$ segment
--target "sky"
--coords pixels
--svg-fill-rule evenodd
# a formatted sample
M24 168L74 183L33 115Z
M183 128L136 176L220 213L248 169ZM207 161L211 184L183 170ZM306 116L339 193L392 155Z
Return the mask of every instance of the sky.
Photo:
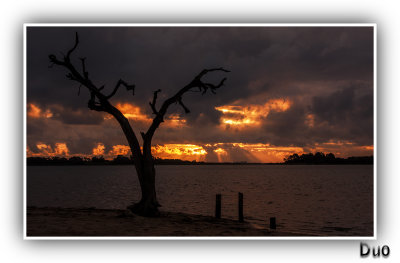
M361 156L373 155L373 27L28 27L26 47L27 85L27 156L63 157L80 156L88 157L103 156L110 159L120 155L130 155L128 144L118 123L110 115L88 109L89 92L77 83L66 78L66 69L50 63L48 57L52 53L60 58L74 45L76 31L81 41L71 57L73 62L80 70L80 57L86 57L86 69L89 73L89 78L98 86L104 85L104 93L111 93L119 79L135 85L135 95L121 88L110 102L128 118L140 142L140 132L147 130L154 116L149 105L155 90L160 89L157 106L187 84L205 68L225 67L231 72L211 72L203 79L208 82L217 83L226 76L225 84L214 94L210 93L188 92L182 99L190 111L187 115L179 105L171 105L165 120L154 135L152 152L154 157L212 162L282 162L289 154L315 152L333 153L338 157Z

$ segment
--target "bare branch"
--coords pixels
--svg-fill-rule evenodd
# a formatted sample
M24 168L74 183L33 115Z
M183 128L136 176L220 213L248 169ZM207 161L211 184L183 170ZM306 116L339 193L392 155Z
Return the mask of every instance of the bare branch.
M79 72L71 62L70 57L78 45L79 41L78 33L77 32L74 46L68 51L67 55L63 55L63 59L59 59L53 54L49 55L50 62L54 65L59 65L65 67L68 71L67 78L78 82L89 90L91 96L88 102L88 108L92 110L106 112L112 115L119 123L127 139L133 155L134 157L135 166L139 169L143 166L141 161L143 157L141 151L139 143L135 134L128 120L117 108L110 104L108 100L110 98L116 93L120 85L124 85L129 90L134 90L134 85L128 85L125 81L120 80L111 95L106 96L100 91L105 87L103 86L99 88L88 78L88 73L85 66L85 58L81 58L82 68L83 75ZM78 93L80 93L80 87Z
M179 97L178 102L183 108L186 114L189 113L190 113L190 110L183 104L182 99L182 98L180 98Z
M106 111L105 107L100 103L96 102L95 92L91 92L91 97L89 101L88 102L88 108L92 110L99 111Z
M70 56L75 49L77 48L79 41L79 37L77 31L76 33L75 44L68 52L65 58L65 60L69 61L70 60Z
M66 74L66 77L71 80L77 81L77 80L71 73L67 73L69 74Z
M51 54L52 55L49 55L50 62L53 63L49 66L52 67L53 67L54 64L59 65L63 65L63 66L67 65L63 62L57 59L55 55Z
M225 77L224 79L222 79L218 85L216 85L209 83L205 83L201 82L199 86L200 90L203 89L202 95L203 94L205 94L209 88L210 90L213 94L216 94L216 90L222 86L223 86L224 83L226 79Z
M105 111L105 108L99 103L95 102L91 100L89 100L88 105L88 107L89 109L101 112Z
M223 78L217 86L213 85L214 84L207 83L208 86L213 90L217 89L223 86L225 81L226 81L227 78Z
M153 112L153 114L156 114L157 116L158 112L156 109L156 106L157 96L160 91L161 93L161 89L157 89L159 90L154 91L153 96L153 101L151 102L149 102L149 104Z
M121 79L117 82L116 86L113 91L110 95L106 96L107 99L109 99L114 96L121 85L125 86L127 90L127 91L132 90L132 94L134 95L134 90L135 86L134 84L130 85L126 83L126 82Z
M228 73L231 71L225 69L221 67L218 68L204 69L204 70L200 72L201 73L197 75L196 78L196 79L200 79L201 78L205 75L210 72L217 71L222 71Z
M182 98L184 94L192 89L197 87L203 94L209 90L213 93L224 84L226 78L222 79L219 84L215 85L210 83L204 83L201 79L203 76L210 72L216 71L220 71L228 73L229 71L221 67L217 68L206 69L202 70L189 84L179 90L175 95L164 101L159 111L156 110L157 114L148 130L146 134L146 139L143 146L147 148L151 147L151 141L155 131L164 120L164 117L170 105L174 103L178 103L182 106L185 111L185 113L189 113L191 111L182 103ZM155 101L153 96L153 103L150 103L150 106L155 105Z
M86 58L84 57L82 58L80 58L80 59L82 63L82 70L83 74L86 79L88 78L88 73L85 68L85 60Z

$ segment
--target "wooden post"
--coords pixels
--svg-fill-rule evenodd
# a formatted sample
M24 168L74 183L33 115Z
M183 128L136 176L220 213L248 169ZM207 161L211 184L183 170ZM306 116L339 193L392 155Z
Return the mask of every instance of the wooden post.
M216 197L215 215L215 217L219 219L220 217L221 219L221 194L217 194Z
M271 217L270 220L270 229L276 229L276 218L275 217Z
M243 214L243 193L240 193L239 191L238 196L238 212L239 222L243 222L244 221Z

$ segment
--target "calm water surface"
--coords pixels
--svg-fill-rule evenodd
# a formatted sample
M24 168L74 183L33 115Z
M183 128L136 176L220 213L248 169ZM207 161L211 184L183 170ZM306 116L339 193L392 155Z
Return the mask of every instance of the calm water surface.
M238 192L244 193L244 218L258 227L268 227L269 217L277 217L277 227L283 231L331 236L373 236L373 165L294 165L290 166L272 165L225 165L175 166L163 165L156 167L157 175L157 191L162 210L207 215L213 215L215 207L215 194L222 193L222 217L237 219L238 207ZM130 166L28 166L27 171L27 202L29 206L88 207L125 209L131 202L138 201L140 197L140 188L134 168Z

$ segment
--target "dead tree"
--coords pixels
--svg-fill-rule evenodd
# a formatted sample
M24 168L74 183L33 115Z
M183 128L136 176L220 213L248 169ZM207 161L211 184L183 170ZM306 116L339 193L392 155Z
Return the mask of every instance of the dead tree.
M141 187L141 201L128 207L134 213L145 216L157 216L159 213L158 208L160 205L157 200L155 188L155 174L154 159L151 152L152 139L156 130L163 121L169 107L173 104L179 104L183 109L185 113L190 113L189 109L183 102L183 95L188 92L194 90L199 91L203 94L209 91L215 94L216 90L224 84L226 78L224 78L216 85L202 81L202 77L211 72L215 71L230 72L222 67L202 70L191 82L182 88L173 96L165 100L159 109L157 109L157 102L158 94L161 90L154 91L152 101L149 103L152 111L155 116L147 132L140 132L143 139L143 145L142 150L135 133L127 118L114 106L111 104L110 100L117 92L120 87L123 86L134 95L135 85L131 85L121 79L116 84L111 93L107 95L103 92L104 86L96 86L89 77L85 64L85 58L80 58L81 64L80 72L71 62L71 55L76 49L79 43L79 38L76 32L75 44L62 59L58 59L55 55L49 55L50 62L54 65L62 66L68 70L67 78L77 82L82 86L86 87L90 93L90 98L88 102L88 109L96 111L105 112L113 116L117 120L121 127L127 140L133 156L133 161Z

